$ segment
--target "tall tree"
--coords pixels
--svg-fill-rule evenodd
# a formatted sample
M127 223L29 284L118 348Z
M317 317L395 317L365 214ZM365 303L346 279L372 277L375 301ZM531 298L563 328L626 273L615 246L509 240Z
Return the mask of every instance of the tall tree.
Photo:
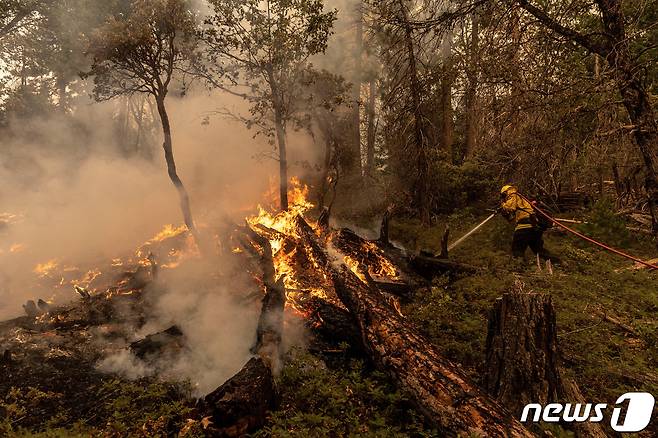
M325 12L322 0L218 0L209 0L214 14L207 20L203 38L208 47L210 64L201 67L200 73L216 86L240 95L251 103L251 118L245 121L249 127L255 126L276 145L278 153L280 188L280 206L282 210L288 210L288 165L286 132L291 122L300 121L296 118L303 96L302 85L311 78L309 57L325 52L337 11Z
M91 39L88 52L93 58L93 65L88 75L94 76L94 96L98 101L108 100L120 96L142 93L153 97L159 114L164 138L163 149L169 177L179 194L181 208L185 223L190 231L197 237L188 194L186 189L177 171L173 150L171 125L167 110L166 100L174 75L178 72L185 70L196 41L196 26L194 17L187 0L133 0L127 15L121 15L110 19Z
M422 64L418 58L418 36L415 31L411 11L413 3L406 0L389 0L385 1L370 1L369 6L375 33L380 35L382 42L382 59L387 79L383 82L387 88L382 104L388 114L390 129L387 140L392 153L389 158L389 163L398 168L398 174L403 190L413 198L413 206L425 226L429 226L431 221L430 156L426 130L425 116L423 112L423 97L428 93L423 84L420 71Z
M656 150L658 146L658 126L651 98L646 88L643 68L638 61L639 56L632 53L631 42L628 38L622 0L595 0L600 13L600 24L603 31L587 35L565 25L552 17L545 11L528 0L517 0L518 4L551 30L583 47L589 51L606 59L612 71L625 107L634 126L632 132L645 166L645 186L653 222L653 232L658 236L658 212L655 207L658 202L658 175L656 167Z
M356 149L355 154L358 158L358 165L357 169L362 169L361 148L361 89L363 78L363 11L361 2L356 6L355 15L355 37L354 60L353 89L353 118L354 142Z
M466 71L467 81L467 86L465 96L466 125L465 140L465 149L464 156L467 160L473 157L476 145L477 137L477 123L478 119L477 108L477 96L479 69L478 65L479 59L479 18L476 11L471 14L471 30Z
M452 102L453 96L454 69L453 64L453 33L452 29L448 29L443 36L441 48L442 55L441 82L441 146L451 161L453 154L453 141L454 133L453 106Z
M11 34L20 30L30 22L37 19L39 10L47 3L43 0L0 0L0 41Z

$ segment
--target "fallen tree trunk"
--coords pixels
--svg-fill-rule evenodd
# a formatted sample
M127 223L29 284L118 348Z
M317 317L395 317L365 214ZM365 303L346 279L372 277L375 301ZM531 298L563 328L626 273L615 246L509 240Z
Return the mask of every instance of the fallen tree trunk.
M369 356L377 367L390 374L398 381L401 388L406 391L428 421L446 435L473 434L483 436L529 437L534 435L527 430L500 405L482 392L463 375L458 367L443 357L433 345L425 339L389 306L380 293L367 286L344 266L338 267L333 266L332 277L337 293L358 323L362 339Z
M271 245L268 239L254 232L251 237L259 244L262 249L260 256L260 262L263 274L262 281L265 291L256 334L256 342L252 349L253 353L257 354L274 370L278 370L280 365L280 350L283 328L283 315L286 299L285 289L282 278L276 279Z

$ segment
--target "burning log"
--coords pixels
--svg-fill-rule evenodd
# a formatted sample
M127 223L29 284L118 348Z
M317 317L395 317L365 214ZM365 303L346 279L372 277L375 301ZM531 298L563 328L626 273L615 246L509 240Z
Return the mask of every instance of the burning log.
M261 428L267 420L267 412L274 407L276 399L276 389L273 375L273 371L279 368L281 339L283 327L283 312L286 300L283 278L277 280L270 241L260 233L273 236L266 227L258 227L258 232L247 225L245 231L247 236L241 240L249 240L252 244L248 244L259 258L262 275L261 281L265 289L256 335L256 341L251 351L259 355L249 360L238 373L214 391L207 395L203 401L203 409L212 419L212 426L209 430L214 436L229 437L239 437Z
M409 395L429 422L448 434L473 434L483 436L529 437L534 435L527 430L496 402L483 393L462 374L458 367L443 357L434 346L419 334L385 301L380 293L366 285L344 267L332 269L332 277L338 294L357 321L366 350L376 366L392 375Z
M324 230L329 228L330 213L330 209L328 207L324 207L321 212L318 219L318 227Z
M260 259L263 272L262 281L265 288L265 295L263 299L261 312L257 328L256 342L251 352L257 353L272 369L278 369L280 359L280 347L283 328L283 315L286 299L283 278L276 279L272 250L269 240L252 231L252 237L262 248Z
M522 283L517 283L513 292L506 294L497 300L490 314L486 350L487 373L485 377L487 391L515 414L519 418L525 405L531 403L539 403L543 405L555 402L574 403L586 403L576 383L561 377L558 352L556 316L550 295L524 293ZM595 437L606 437L600 426L594 423L574 425L580 436Z
M350 313L342 307L337 306L317 297L311 297L307 303L311 310L311 319L320 321L320 323L313 327L313 332L317 334L311 342L309 349L316 352L321 353L340 350L342 344L347 344L352 352L365 352L358 327L355 323Z

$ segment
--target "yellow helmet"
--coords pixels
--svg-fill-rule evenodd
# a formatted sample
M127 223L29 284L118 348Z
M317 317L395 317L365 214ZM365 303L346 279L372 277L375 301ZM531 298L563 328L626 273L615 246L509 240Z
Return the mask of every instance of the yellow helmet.
M513 185L509 184L504 186L503 186L500 192L502 196L504 194L505 194L509 191L512 193L516 192L516 188Z

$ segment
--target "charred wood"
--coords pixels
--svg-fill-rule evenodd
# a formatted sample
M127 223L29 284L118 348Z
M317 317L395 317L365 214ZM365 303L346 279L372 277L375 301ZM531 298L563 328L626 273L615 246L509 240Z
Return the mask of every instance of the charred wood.
M330 214L330 210L328 207L324 207L321 212L318 219L318 226L322 229L328 229L329 227Z
M450 230L448 225L447 224L441 241L441 251L439 257L439 258L443 259L447 259L448 257L448 242L449 238Z
M267 416L267 412L275 406L276 394L272 372L270 368L262 358L254 357L248 361L240 371L217 389L203 398L204 411L212 417L212 426L209 430L212 436L225 437L238 437L243 436L264 426Z
M149 335L143 339L130 344L130 351L142 360L158 360L164 358L171 358L178 354L185 346L185 340L183 332L176 326L172 326L164 331Z
M389 206L385 212L382 218L381 227L380 225L379 242L385 245L389 245L390 243L389 236L390 220L393 210L393 206Z
M409 265L420 275L429 280L438 275L449 272L452 273L474 273L478 270L476 267L435 257L427 254L409 255Z

